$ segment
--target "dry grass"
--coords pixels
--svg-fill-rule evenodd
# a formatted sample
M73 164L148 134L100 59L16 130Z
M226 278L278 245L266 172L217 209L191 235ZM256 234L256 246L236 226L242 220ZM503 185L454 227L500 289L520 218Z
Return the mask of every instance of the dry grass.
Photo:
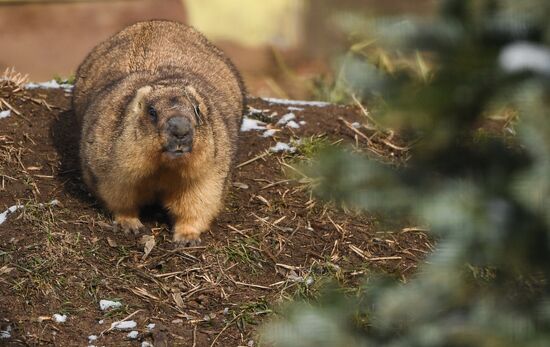
M410 275L432 245L423 231L413 230L377 233L374 217L317 200L311 191L316 181L300 170L300 162L310 161L324 148L347 143L362 151L402 152L389 133L374 127L360 108L353 112L364 123L361 128L347 127L354 121L344 114L341 121L334 120L332 127L342 126L344 133L331 133L326 129L302 136L294 155L267 152L270 140L258 139L256 134L248 134L245 155L240 155L234 182L239 182L228 197L226 212L220 217L203 246L180 249L171 248L169 227L156 218L147 224L151 229L144 239L133 239L113 232L109 215L88 198L86 192L68 193L64 188L72 181L78 187L79 177L68 169L62 175L59 160L49 142L49 134L37 126L26 134L9 135L0 133L0 191L5 202L22 204L24 208L9 217L8 229L2 231L15 239L0 246L0 272L10 276L0 276L0 282L8 288L6 293L16 297L16 308L25 301L35 312L57 312L80 318L79 327L88 319L91 333L97 318L110 322L125 319L130 315L141 322L154 321L171 327L166 334L174 341L199 346L246 345L261 321L278 310L279 305L293 299L315 300L327 283L337 283L346 291L358 290L363 274L384 271L399 277ZM11 83L8 89L0 89L10 103L21 108L23 117L41 117L46 120L56 117L67 104L41 99L38 95L19 90ZM31 321L23 326L31 332L30 343L50 341L51 335L44 335L44 328ZM97 311L99 299L116 299L124 303L121 308L105 312ZM116 342L116 332L102 326L102 343ZM283 142L298 137L285 129L280 132ZM15 129L22 129L21 118L14 117L9 120ZM161 339L143 331L144 339ZM60 204L48 204L55 198L59 198Z

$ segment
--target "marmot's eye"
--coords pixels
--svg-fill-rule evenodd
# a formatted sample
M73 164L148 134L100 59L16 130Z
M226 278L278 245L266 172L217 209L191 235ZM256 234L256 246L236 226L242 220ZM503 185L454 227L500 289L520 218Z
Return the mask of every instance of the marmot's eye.
M148 113L152 120L155 122L157 121L158 115L156 109L152 106L151 105L148 109Z
M202 115L200 111L200 109L198 105L193 105L194 111L195 116L197 124L202 124Z

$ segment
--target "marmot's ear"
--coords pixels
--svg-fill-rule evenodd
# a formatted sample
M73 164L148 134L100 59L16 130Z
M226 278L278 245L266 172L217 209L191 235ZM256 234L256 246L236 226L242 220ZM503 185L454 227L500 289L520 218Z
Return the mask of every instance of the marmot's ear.
M200 113L203 115L207 114L207 108L203 98L201 96L196 90L194 87L190 86L186 86L185 89L189 96L191 96L196 102L199 108Z
M143 103L144 98L151 92L153 88L151 86L147 85L142 87L137 90L133 99L130 104L129 109L132 114L136 114L140 113L143 109L144 106Z

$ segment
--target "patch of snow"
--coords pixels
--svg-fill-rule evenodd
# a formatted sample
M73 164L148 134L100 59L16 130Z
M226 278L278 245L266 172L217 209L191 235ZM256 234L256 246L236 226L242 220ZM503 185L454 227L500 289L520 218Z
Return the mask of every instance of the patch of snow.
M100 320L99 319L98 324L103 324L104 322L103 318L102 320Z
M354 128L357 129L361 128L361 124L359 122L355 122L350 125Z
M141 347L154 347L152 344L146 341L143 341L141 345Z
M303 121L303 120L298 123L301 125L305 125L306 123L306 121Z
M131 339L136 339L138 337L139 333L139 332L134 330L130 332L127 335L128 338Z
M270 151L273 152L277 153L280 152L285 152L294 153L296 150L296 148L289 145L290 144L280 142L276 142L278 143L273 147L270 148Z
M291 100L287 99L267 98L261 98L265 101L271 104L287 105L296 106L306 106L321 107L325 107L331 105L331 104L327 102L315 101L311 101Z
M111 324L111 328L113 329L122 330L127 330L134 329L137 325L137 323L135 321L131 320L129 321L122 321L114 322Z
M295 114L293 113L289 113L282 116L277 123L279 125L283 125L296 118Z
M285 126L296 129L300 128L300 125L293 120L292 120L285 124L287 125Z
M275 129L269 129L265 131L262 135L262 137L267 138L267 137L271 137L275 134L277 130Z
M120 308L122 305L122 303L117 301L105 300L100 300L100 304L99 302L100 308L103 312L104 311L111 308L116 309L116 308Z
M265 124L264 122L246 117L244 117L243 120L240 131L244 132L252 130L264 130L266 129Z
M23 208L25 206L21 205L14 205L10 207L5 211L1 213L0 214L0 225L4 223L6 220L8 215L14 212L19 209Z
M290 111L302 111L305 109L303 108L290 106L286 108Z
M57 313L52 316L53 320L58 323L62 323L66 322L67 318L67 315L57 314Z
M149 330L153 330L155 328L156 324L155 323L151 323L149 324L145 327Z
M41 207L48 206L56 206L60 204L59 200L55 199L53 200L48 203L44 204L45 203L41 203L37 204Z
M249 108L249 114L253 115L254 114L262 114L263 112L264 111L255 108L251 106L247 107Z
M550 49L543 46L527 42L515 42L504 47L499 56L499 63L501 68L505 71L511 73L515 73L525 71L530 71L547 75L550 75Z
M9 325L4 329L6 330L0 330L0 339L7 339L11 338L11 326Z
M96 335L89 335L88 338L88 343L91 344L92 342L97 340L98 338L98 336Z
M56 80L52 80L50 81L35 83L27 83L24 87L24 88L29 89L63 89L68 92L72 91L73 87L75 87L71 84L65 83L59 84Z
M4 110L6 111L1 111L0 114L0 119L9 117L11 114L11 110Z
M54 199L48 203L50 204L48 205L55 206L56 206L60 204L60 201L56 199Z

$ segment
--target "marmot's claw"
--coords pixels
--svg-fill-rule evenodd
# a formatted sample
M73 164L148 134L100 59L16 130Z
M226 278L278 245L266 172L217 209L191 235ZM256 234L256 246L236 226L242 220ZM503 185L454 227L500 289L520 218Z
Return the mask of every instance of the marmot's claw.
M198 239L186 240L174 240L174 248L178 248L193 247L200 245L201 241L201 240L199 237Z
M139 235L140 233L145 231L145 226L140 222L138 218L117 218L117 219L114 223L114 227L116 232L122 230L125 234L129 234L131 233L134 235Z
M191 247L199 245L201 241L200 238L200 232L194 227L190 225L185 224L175 225L174 230L174 243L177 243L176 247Z

